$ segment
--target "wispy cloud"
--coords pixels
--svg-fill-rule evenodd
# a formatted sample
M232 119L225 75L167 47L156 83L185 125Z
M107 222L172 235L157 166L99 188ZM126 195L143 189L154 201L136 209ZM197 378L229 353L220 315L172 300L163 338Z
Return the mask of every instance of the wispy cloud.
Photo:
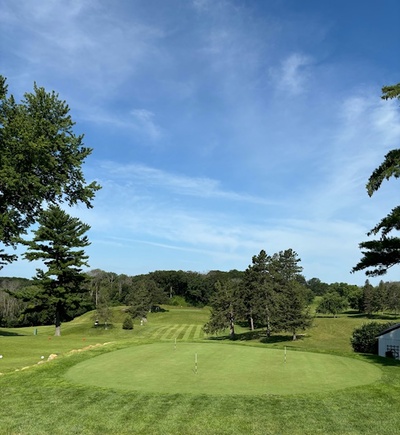
M152 112L145 109L134 109L131 113L135 120L134 126L140 131L143 131L144 134L148 136L153 140L159 140L162 136L162 132L161 128L157 125L154 120L155 116Z
M14 49L17 53L35 73L37 81L53 82L54 73L73 84L79 89L92 90L98 97L108 95L136 71L140 65L148 64L151 58L153 62L158 55L157 42L163 35L162 29L140 22L126 21L123 16L119 16L103 2L67 0L63 2L38 0L31 4L27 4L15 2L4 5L4 13L0 21L5 26L14 26L18 23L19 34ZM40 67L46 63L46 70Z
M270 72L276 83L278 88L283 92L292 95L298 95L304 92L308 89L311 72L309 67L313 64L313 60L311 56L300 53L292 53L282 61L279 68L271 68Z
M240 192L222 189L220 180L203 177L192 177L180 174L173 173L141 164L121 164L110 161L107 162L99 162L96 168L101 168L102 178L112 177L113 180L118 180L123 185L127 185L131 187L135 185L141 188L150 189L155 188L175 194L203 198L211 198L248 203L272 205L278 202Z

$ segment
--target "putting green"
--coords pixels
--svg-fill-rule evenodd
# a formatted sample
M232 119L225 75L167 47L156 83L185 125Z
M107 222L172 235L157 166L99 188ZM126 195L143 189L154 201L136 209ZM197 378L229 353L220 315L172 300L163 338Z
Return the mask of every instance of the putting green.
M67 379L75 383L124 390L134 390L143 392L208 394L217 395L225 394L244 395L269 394L279 395L322 392L357 386L374 382L381 377L381 370L372 364L345 357L287 350L285 363L285 351L248 346L208 343L178 343L175 348L175 343L160 343L136 346L98 356L75 365L66 374Z

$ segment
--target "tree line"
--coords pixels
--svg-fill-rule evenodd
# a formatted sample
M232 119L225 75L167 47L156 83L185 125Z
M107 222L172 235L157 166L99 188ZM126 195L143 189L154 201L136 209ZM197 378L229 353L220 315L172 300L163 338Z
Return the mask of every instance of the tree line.
M295 338L296 332L311 324L308 309L312 293L323 295L316 311L335 314L348 306L371 315L383 308L398 312L398 286L381 284L377 291L367 282L361 290L340 284L333 289L314 278L308 284L302 275L297 254L290 249L271 255L262 251L252 259L252 264L244 271L199 273L191 272L158 271L139 277L119 277L107 272L83 273L83 267L89 267L84 248L90 244L85 234L90 227L60 208L63 203L69 206L82 203L91 209L93 197L100 187L96 182L86 183L81 166L93 150L83 145L83 135L75 135L68 105L54 92L49 93L35 84L33 92L25 94L21 102L17 103L13 95L9 95L5 77L0 75L0 267L17 260L13 250L21 243L28 248L23 257L29 261L41 260L44 265L29 284L15 281L0 290L0 324L43 324L53 320L58 334L62 321L95 307L99 316L109 320L111 304L121 303L129 305L129 312L132 317L142 317L156 305L167 301L179 304L186 303L199 306L212 305L212 315L206 327L209 331L219 330L227 325L233 336L235 321L247 321L251 330L257 325L265 326L267 335L276 330L290 330ZM385 274L387 269L400 262L400 239L392 233L400 229L400 208L398 205L367 234L380 235L379 239L360 243L363 257L352 271L366 270L367 275L373 276ZM374 194L385 180L400 175L400 149L389 151L382 164L372 173L367 185L368 195ZM400 99L400 84L382 88L382 99ZM26 240L27 231L35 222L38 226L32 240Z
M319 301L316 305L317 313L335 316L349 309L371 316L383 312L395 315L400 314L400 282L381 282L375 287L367 280L363 287L340 282L328 284L317 278L306 279L300 272L295 274L296 287L291 290L287 289L288 282L275 279L272 284L272 266L278 266L284 252L296 255L294 251L289 250L269 256L263 251L252 259L253 263L244 271L235 270L227 271L214 270L204 273L189 271L160 270L135 276L94 269L84 274L84 280L80 285L81 290L73 305L67 299L62 315L63 320L68 321L90 310L94 310L94 315L102 325L112 322L112 307L124 305L129 309L129 315L134 319L144 318L162 304L180 306L188 305L198 307L210 306L213 314L207 327L207 331L217 331L234 326L237 322L247 324L250 329L261 326L267 327L266 315L269 307L275 314L270 322L270 331L276 331L283 320L278 318L279 309L288 310L300 296L302 302L299 306L306 310L315 298ZM55 319L55 309L51 303L39 305L32 298L40 288L38 280L12 277L0 278L0 327L9 327L43 325L53 324ZM266 303L261 309L262 297L268 295L268 290L275 297L268 308ZM289 297L296 289L298 293L291 303ZM279 274L279 267L274 273ZM277 287L282 284L282 291Z

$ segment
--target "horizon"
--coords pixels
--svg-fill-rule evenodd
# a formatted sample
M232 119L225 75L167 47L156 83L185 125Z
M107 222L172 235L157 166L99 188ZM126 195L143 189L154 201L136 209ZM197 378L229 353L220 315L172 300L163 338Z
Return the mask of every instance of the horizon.
M384 276L368 277L363 272L349 273L363 256L357 244L368 239L366 235L396 204L398 180L385 181L371 199L364 188L372 172L381 164L386 153L400 144L400 113L398 100L381 101L381 87L399 83L400 60L398 53L400 2L392 0L323 3L318 1L194 0L146 0L109 2L68 0L61 3L42 0L31 3L0 0L1 72L17 102L33 89L34 81L48 92L53 90L70 106L75 135L85 134L84 145L94 149L82 167L87 183L95 180L102 186L88 211L82 204L67 211L89 225L89 270L97 269L135 276L157 270L212 271L244 270L263 248L269 255L289 248L297 252L306 279L362 285L368 278L374 286L380 281L400 281L400 269L396 265ZM20 260L0 270L0 276L33 277L38 263Z

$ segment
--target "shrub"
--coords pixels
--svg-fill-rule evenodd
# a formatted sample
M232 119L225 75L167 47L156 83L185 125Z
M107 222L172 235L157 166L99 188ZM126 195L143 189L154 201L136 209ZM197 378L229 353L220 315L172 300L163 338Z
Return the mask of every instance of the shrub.
M188 305L188 304L185 299L181 296L173 296L173 297L169 299L167 303L168 305L177 306L187 307Z
M353 332L351 340L351 344L355 352L375 354L378 354L378 342L377 335L384 331L386 329L393 325L393 323L385 323L372 322L364 324L360 327L355 329Z
M122 329L127 330L132 330L133 328L133 321L131 316L129 315L127 315L124 320L122 325Z

